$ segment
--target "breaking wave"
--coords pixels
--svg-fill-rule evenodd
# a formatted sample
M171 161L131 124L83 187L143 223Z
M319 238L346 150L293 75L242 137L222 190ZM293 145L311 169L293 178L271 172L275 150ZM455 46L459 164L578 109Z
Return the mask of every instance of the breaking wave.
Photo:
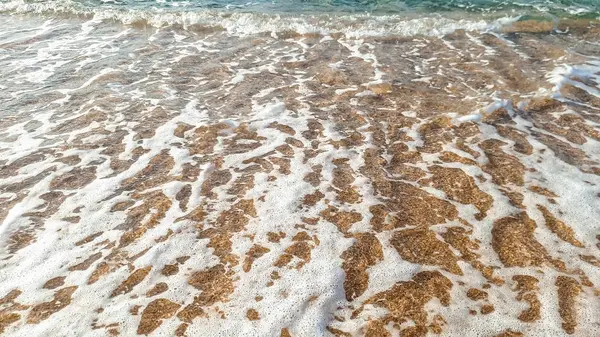
M157 8L142 8L91 7L71 0L60 0L44 2L28 2L21 0L0 3L0 13L27 14L37 14L51 16L82 17L92 20L114 21L127 25L161 27L178 26L186 29L209 30L223 30L233 35L247 35L261 33L271 33L294 32L300 34L316 33L321 34L342 33L349 37L378 36L413 36L418 35L437 36L447 34L459 29L471 31L494 31L517 20L518 17L505 16L490 19L474 16L467 18L455 18L438 14L424 15L413 13L386 15L356 14L323 14L319 15L297 14L282 14L247 12L237 12L206 9L173 11Z

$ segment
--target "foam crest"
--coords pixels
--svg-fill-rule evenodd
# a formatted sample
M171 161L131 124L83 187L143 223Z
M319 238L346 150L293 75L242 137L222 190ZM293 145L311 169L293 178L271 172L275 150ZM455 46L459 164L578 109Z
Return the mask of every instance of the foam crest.
M130 25L149 25L155 27L180 26L190 29L222 29L233 35L239 36L262 33L275 33L294 32L300 34L316 33L325 35L337 33L342 33L349 37L380 36L413 36L418 35L439 36L454 32L459 29L471 31L495 31L519 18L517 17L505 17L488 20L475 18L469 19L457 19L435 15L429 17L405 15L334 14L328 15L292 15L240 12L228 12L212 10L180 11L171 11L156 9L122 9L106 7L86 7L70 0L56 0L38 3L32 3L21 0L14 0L0 4L0 12L4 12L25 14L29 13L42 14L60 14L80 16L103 20L111 20Z

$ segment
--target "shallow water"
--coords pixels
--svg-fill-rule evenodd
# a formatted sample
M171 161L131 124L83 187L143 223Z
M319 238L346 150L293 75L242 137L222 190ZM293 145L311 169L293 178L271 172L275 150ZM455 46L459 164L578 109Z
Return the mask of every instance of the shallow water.
M9 336L398 336L471 336L593 336L599 328L600 211L600 29L594 2L545 2L524 6L495 2L468 6L466 2L256 2L232 6L217 2L10 2L0 3L0 333Z

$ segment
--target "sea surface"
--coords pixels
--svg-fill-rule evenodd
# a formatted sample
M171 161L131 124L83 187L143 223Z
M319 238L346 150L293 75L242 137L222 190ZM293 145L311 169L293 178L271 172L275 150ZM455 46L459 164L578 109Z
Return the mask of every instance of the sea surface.
M334 337L449 336L599 336L600 327L600 33L600 1L462 1L148 1L0 0L0 336L163 336Z

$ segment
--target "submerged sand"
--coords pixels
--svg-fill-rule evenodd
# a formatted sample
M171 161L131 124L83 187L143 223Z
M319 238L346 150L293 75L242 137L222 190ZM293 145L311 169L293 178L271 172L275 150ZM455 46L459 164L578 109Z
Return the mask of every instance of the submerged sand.
M555 27L542 23L522 22L494 32L457 31L443 36L379 37L285 33L233 37L222 31L122 26L116 23L68 18L52 21L13 16L4 18L8 28L0 37L0 107L0 332L10 336L399 336L595 336L600 330L600 70L600 28L594 22L574 21Z

